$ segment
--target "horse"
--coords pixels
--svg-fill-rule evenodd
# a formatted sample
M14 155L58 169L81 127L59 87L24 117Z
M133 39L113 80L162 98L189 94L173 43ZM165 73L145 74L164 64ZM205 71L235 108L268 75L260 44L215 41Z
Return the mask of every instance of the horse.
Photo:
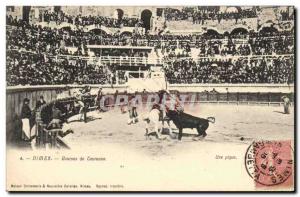
M165 122L166 122L170 132L171 128L170 127L170 119L163 115L166 115L165 111L169 109L168 105L171 103L164 100L163 100L165 95L170 95L169 92L168 92L164 90L160 90L157 94L159 99L158 98L158 102L154 103L149 113L142 119L146 121L146 131L145 135L147 139L151 133L155 133L157 138L160 139L161 139L161 135L160 131L162 131L165 124ZM175 98L176 102L175 108L177 108L181 107ZM160 120L163 123L161 124L160 125Z
M160 122L159 124L160 118L160 111L158 109L154 108L146 115L143 115L143 120L146 121L146 131L145 135L147 140L150 134L155 133L157 139L161 139L161 133L159 132L160 126Z

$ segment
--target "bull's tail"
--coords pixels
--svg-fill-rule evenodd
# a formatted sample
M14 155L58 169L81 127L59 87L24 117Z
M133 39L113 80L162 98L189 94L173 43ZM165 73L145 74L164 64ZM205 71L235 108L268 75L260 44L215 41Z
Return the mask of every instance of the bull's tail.
M207 120L212 123L215 123L215 117L207 117Z

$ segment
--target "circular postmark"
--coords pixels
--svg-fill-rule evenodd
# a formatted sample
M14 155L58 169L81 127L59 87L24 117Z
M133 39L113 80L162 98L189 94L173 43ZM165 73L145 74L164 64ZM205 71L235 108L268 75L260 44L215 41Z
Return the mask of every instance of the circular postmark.
M293 172L293 166L292 149L289 141L261 141L259 142L254 142L249 146L245 155L245 166L249 176L253 178L255 182L263 185L268 186L278 185L283 183L290 177Z

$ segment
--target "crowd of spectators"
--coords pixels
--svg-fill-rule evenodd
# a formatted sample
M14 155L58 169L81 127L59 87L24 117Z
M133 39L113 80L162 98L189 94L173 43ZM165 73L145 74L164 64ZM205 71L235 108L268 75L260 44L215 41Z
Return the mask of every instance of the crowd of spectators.
M132 36L124 34L115 34L113 35L104 33L99 35L98 33L93 32L84 32L81 30L76 30L76 31L60 29L53 30L47 27L28 25L22 25L17 28L13 28L7 31L7 49L12 50L16 50L35 51L39 53L45 53L51 55L66 55L89 56L88 52L87 45L104 45L127 46L150 46L160 50L163 56L171 57L190 57L191 48L199 49L199 57L205 57L219 55L223 56L228 55L236 56L259 55L271 55L280 54L278 55L291 54L294 52L293 37L289 35L278 35L267 36L258 34L252 35L248 35L248 39L242 44L235 43L234 38L220 39L210 39L203 35L202 37L198 35L177 36L171 35L155 35L147 34L143 35L137 34L132 34ZM110 56L118 56L118 53L114 53Z
M234 44L231 42L226 43L228 44L222 44L222 42L220 41L211 41L213 42L209 42L209 44L204 44L200 45L200 51L199 56L203 57L219 55L224 56L229 55L236 56L234 55L242 56L246 56L251 55L251 46L248 44Z
M250 37L249 39L249 43L251 46L252 54L255 55L273 55L278 54L276 55L289 54L293 54L294 52L294 41L293 32L284 32L280 33L276 32L269 35L262 34L258 34L254 37Z
M18 52L11 51L7 51L6 65L7 83L8 86L17 85L44 85L67 84L109 84L111 79L112 75L105 67L95 64L87 64L87 61L79 59L72 60L64 59L55 60L54 58L48 58L41 54L22 53Z
M284 58L275 56L275 57L269 59L239 58L235 60L229 59L225 60L213 59L201 59L197 62L192 59L186 59L176 60L165 65L164 69L168 80L171 84L178 83L185 83L189 84L194 83L293 83L294 77L293 79L294 73L293 74L294 63L293 58Z
M223 56L228 55L237 56L260 55L285 55L294 53L294 38L291 36L269 36L271 37L265 36L260 36L258 33L256 37L249 37L246 43L234 43L232 39L228 39L225 43L220 40L209 40L205 43L200 44L196 47L200 49L199 56L203 57L219 55Z
M257 15L255 7L252 8L254 9L245 10L247 9L242 9L238 10L236 7L235 10L226 12L227 11L221 12L219 8L220 7L214 7L214 6L208 9L204 9L200 7L185 7L181 10L172 8L166 8L164 9L164 13L166 20L170 21L174 21L187 20L191 18L194 23L199 24L203 24L205 20L217 20L219 24L223 20L227 20L232 19L236 20L236 22L245 18L253 18L257 17Z
M61 42L63 35L62 30L57 30L58 32L54 31L49 28L45 27L44 28L35 26L29 26L25 25L23 26L18 26L18 28L13 28L9 30L7 29L6 37L7 43L7 50L13 50L30 51L36 53L45 53L51 55L59 55L57 54L63 55L68 54L67 50L61 46Z
M149 46L158 49L162 49L164 55L167 54L171 57L177 57L178 54L174 55L175 48L184 50L182 57L188 56L191 48L199 49L200 56L229 55L237 55L241 56L250 55L262 55L285 54L290 54L294 52L294 40L292 31L279 32L271 28L261 32L249 32L243 33L244 37L244 44L239 44L234 41L239 38L241 34L221 34L209 32L199 35L181 35L159 34L142 34L138 32L128 33L123 33L117 32L113 34L108 34L100 30L95 30L87 32L80 29L74 30L68 29L50 29L50 28L27 24L21 21L20 22L11 17L8 17L7 24L17 27L7 31L7 35L8 45L13 48L18 49L34 50L54 55L60 54L65 55L80 55L87 56L87 45L104 45L127 46ZM73 48L71 53L68 47Z
M293 58L275 56L271 58L265 58L259 59L242 57L234 60L230 59L217 59L201 58L197 62L192 59L182 59L169 62L165 64L164 69L167 79L171 83L260 83L293 83L293 75L294 63ZM118 69L116 68L109 70L106 66L95 64L89 64L86 60L76 59L72 60L64 59L55 60L54 58L48 58L40 54L32 54L7 51L7 64L6 68L7 78L7 85L43 85L66 84L106 84L117 83L113 73ZM118 78L123 80L124 71L118 70Z
M83 84L102 84L113 83L122 78L123 71L117 72L115 67L112 73L110 68L87 61L90 55L87 45L143 46L153 46L156 54L164 59L167 79L172 83L293 83L293 66L294 42L293 31L278 31L272 27L265 28L264 31L256 32L252 31L232 34L221 34L209 32L203 34L175 35L159 33L155 34L135 32L131 33L122 33L118 32L111 34L96 30L86 32L81 29L71 30L71 28L55 29L30 24L8 15L7 20L6 40L7 60L7 85L31 85L72 84L76 83ZM88 17L79 15L74 18L61 12L47 12L42 15L44 21L55 21L59 23L65 21L78 25L86 25L106 21L105 25L110 24L106 20L117 20L115 19L104 19L99 16ZM102 55L107 57L114 56L137 57L147 58L149 53L117 50L119 49L107 50L102 49L101 53L95 49L93 54L97 57ZM217 7L205 10L184 8L184 13L203 13L219 13ZM193 49L198 52L199 61L191 59ZM177 16L183 20L186 15L175 12ZM140 22L121 22L130 26ZM168 15L168 8L164 14ZM212 14L210 19L215 20ZM113 25L110 27L121 27ZM266 55L269 57L260 57Z
M61 24L59 23L65 22L76 25L77 26L85 26L89 25L104 26L108 27L119 28L123 26L126 27L141 27L143 24L143 22L137 18L133 18L123 17L117 19L115 18L106 17L102 16L91 16L93 15L86 16L82 16L81 14L74 16L69 15L65 13L62 11L55 11L51 12L46 10L46 11L40 13L40 20L46 22L54 22L57 24Z

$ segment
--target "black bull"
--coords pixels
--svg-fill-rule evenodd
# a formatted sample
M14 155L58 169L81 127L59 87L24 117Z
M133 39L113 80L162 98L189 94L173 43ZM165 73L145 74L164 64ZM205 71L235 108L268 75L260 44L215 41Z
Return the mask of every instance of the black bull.
M174 110L168 110L168 112L166 114L173 122L179 131L178 139L181 140L182 136L182 132L183 128L192 128L190 129L196 128L199 136L205 137L207 135L206 132L206 131L209 126L209 122L215 123L215 118L213 117L209 117L206 119L197 117L187 114L183 112L179 112Z

